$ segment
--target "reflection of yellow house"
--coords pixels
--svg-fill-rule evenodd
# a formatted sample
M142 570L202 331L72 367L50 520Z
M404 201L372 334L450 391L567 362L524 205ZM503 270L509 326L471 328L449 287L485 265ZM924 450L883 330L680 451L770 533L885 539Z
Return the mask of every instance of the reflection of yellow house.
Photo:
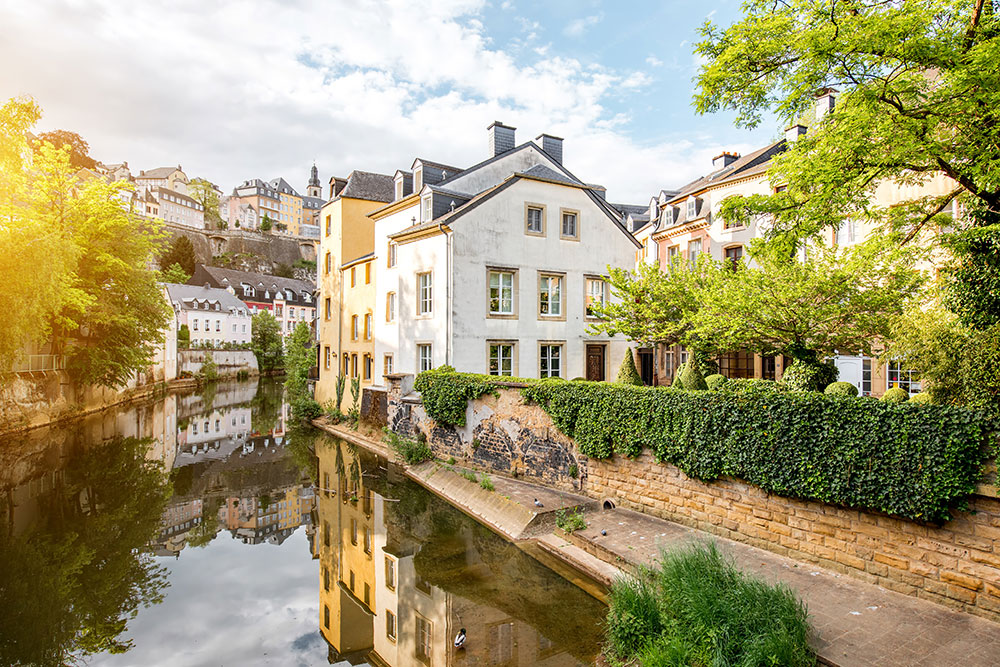
M320 213L321 242L318 260L318 273L320 293L319 316L320 373L315 394L318 401L323 403L334 398L336 377L341 373L349 377L358 377L363 385L371 384L374 374L372 331L374 313L375 275L373 223L368 214L394 198L394 184L391 176L354 170L347 179L332 178L330 182L330 198ZM344 393L348 397L342 409L348 407L350 390Z
M375 612L375 578L373 548L372 493L364 487L359 460L343 442L320 443L317 450L320 490L317 501L318 511L318 524L317 552L319 556L320 630L337 658L370 651L373 646L373 620Z

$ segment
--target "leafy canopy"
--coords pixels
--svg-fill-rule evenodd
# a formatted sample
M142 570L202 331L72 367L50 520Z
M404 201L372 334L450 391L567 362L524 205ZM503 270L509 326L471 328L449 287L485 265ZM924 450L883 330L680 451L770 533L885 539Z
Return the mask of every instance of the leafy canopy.
M198 177L191 180L188 184L188 195L204 206L204 216L207 227L211 229L220 228L223 222L219 209L220 201L218 192L213 184L209 181L203 178Z
M284 358L283 340L281 334L280 324L269 312L261 311L253 316L251 322L251 348L257 359L260 371L272 371L282 366Z

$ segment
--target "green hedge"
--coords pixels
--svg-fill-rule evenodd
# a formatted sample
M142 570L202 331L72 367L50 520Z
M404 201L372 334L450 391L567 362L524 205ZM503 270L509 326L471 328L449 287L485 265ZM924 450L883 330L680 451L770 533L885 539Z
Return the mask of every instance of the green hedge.
M605 459L616 453L634 458L648 447L659 461L672 463L690 476L707 482L725 475L739 478L775 494L879 511L907 518L938 522L950 519L952 506L961 508L979 480L983 463L988 457L989 423L983 413L950 406L895 404L861 398L835 398L808 392L733 394L718 392L682 392L657 388L618 386L600 383L536 382L521 390L525 398L542 406L562 432L575 440L584 455Z
M421 393L424 408L427 414L437 422L445 425L464 426L468 402L487 394L497 395L497 390L501 382L538 382L537 380L455 372L450 366L442 366L433 370L421 372L415 380L414 388Z

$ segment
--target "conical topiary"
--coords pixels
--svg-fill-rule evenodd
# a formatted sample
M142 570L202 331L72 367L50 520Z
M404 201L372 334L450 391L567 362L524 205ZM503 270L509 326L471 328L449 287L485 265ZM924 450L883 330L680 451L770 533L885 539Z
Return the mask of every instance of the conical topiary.
M643 385L641 378L635 366L633 355L631 349L626 349L625 355L622 363L620 367L616 382L620 384L637 385Z
M708 386L700 369L696 362L690 362L685 365L683 370L678 377L680 383L683 389L688 391L703 390L707 390Z

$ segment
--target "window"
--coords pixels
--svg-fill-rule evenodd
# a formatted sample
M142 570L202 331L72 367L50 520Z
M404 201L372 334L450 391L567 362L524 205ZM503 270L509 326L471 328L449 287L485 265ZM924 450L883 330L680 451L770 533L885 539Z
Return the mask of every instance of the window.
M397 244L391 241L388 243L387 262L387 267L391 268L396 266L397 254Z
M431 195L423 199L423 221L429 221L433 219L433 201Z
M908 369L904 369L900 363L891 361L888 365L887 389L898 387L903 389L912 395L920 392L920 384L919 377L916 371Z
M562 304L562 278L559 276L545 275L541 275L539 279L539 314L542 316L557 317L562 315L561 302Z
M862 363L862 389L861 393L866 396L871 395L872 385L872 359L864 356Z
M698 206L697 205L697 200L694 196L687 199L687 204L686 219L689 221L694 219L697 215Z
M385 575L386 587L391 590L395 590L396 583L395 566L396 564L394 559L386 555L385 560Z
M586 278L585 311L586 317L598 317L594 308L595 304L604 305L606 298L606 284L604 280L599 278Z
M388 292L386 296L386 322L392 322L396 320L396 292Z
M514 343L489 343L489 375L512 376L513 372Z
M349 570L349 579L348 586L352 593L355 589L355 573L353 570Z
M417 274L418 282L418 302L417 315L430 315L433 311L433 287L432 274L428 272Z
M343 375L347 376L349 373L349 356L346 352L343 355Z
M329 346L325 346L324 351L324 367L326 370L330 370L331 358L331 351Z
M836 235L836 241L837 245L846 245L853 244L855 240L855 223L851 220L846 220L837 228Z
M385 354L383 360L384 375L389 375L393 373L393 354Z
M688 260L692 265L696 264L698 256L702 251L702 239L695 239L688 242Z
M539 206L526 205L526 233L534 235L544 235L544 208Z
M429 661L431 657L432 637L432 623L418 614L416 617L416 657L422 661Z
M352 340L359 340L359 320L358 315L353 315L351 320L352 324Z
M327 215L325 219L325 233L328 237L331 233L331 216Z
M679 246L675 245L667 248L666 260L667 266L674 264L679 256Z
M364 374L363 379L367 380L371 380L373 372L373 357L369 354L364 354L363 370Z
M331 546L331 531L330 524L324 520L323 529L323 539L324 545L328 547Z
M372 551L372 531L370 527L365 527L363 547L365 553L370 555Z
M776 358L774 355L762 358L762 379L775 380L776 378Z
M562 344L544 344L540 346L539 357L540 361L539 376L543 378L550 377L562 377L561 355L562 349Z
M325 261L324 268L325 274L329 274L331 272L332 262L331 255L328 251L325 255Z
M390 640L395 641L396 639L396 615L391 611L386 609L386 635Z
M365 316L364 325L364 336L365 340L372 340L372 314L368 312Z
M295 308L293 307L289 307L289 317L291 318L295 318ZM293 296L294 295L289 294L289 300L292 300Z
M357 519L351 519L350 527L351 531L351 544L356 546L358 543L358 524Z
M350 283L351 287L355 287L356 283L356 267L351 267L350 274Z
M328 296L325 300L324 307L325 319L329 321L331 318L331 300Z
M194 331L198 331L199 329L198 318L194 318L192 324L193 322L192 330Z
M721 355L719 361L720 373L730 379L741 378L754 378L754 354L747 352L731 352Z
M324 591L330 591L330 572L328 568L324 566L323 569L323 573Z
M324 605L324 627L328 630L330 627L330 610L328 605Z
M432 352L432 344L417 344L418 364L418 372L433 369Z
M491 315L514 315L514 273L506 271L489 271L489 311Z
M561 231L560 232L561 238L570 239L578 239L578 213L573 211L562 211Z
M351 355L351 364L352 369L351 377L357 378L359 373L358 364L358 356L356 353Z
M365 284L371 284L371 262L365 262Z
M725 255L726 263L730 269L735 270L741 265L741 261L743 254L743 246L733 246L725 249Z

